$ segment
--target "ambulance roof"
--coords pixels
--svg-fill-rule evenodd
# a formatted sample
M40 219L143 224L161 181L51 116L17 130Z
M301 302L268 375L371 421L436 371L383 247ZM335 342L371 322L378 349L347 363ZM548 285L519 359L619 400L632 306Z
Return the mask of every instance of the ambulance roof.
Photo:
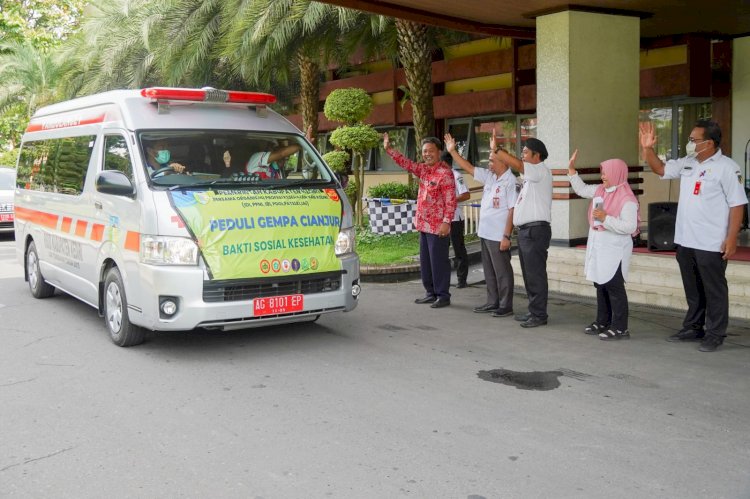
M47 131L62 128L82 126L99 123L131 130L156 129L192 129L239 130L290 133L301 133L296 127L283 117L263 105L247 104L201 102L166 99L158 105L155 99L142 96L140 90L115 90L88 96L82 97L40 108L33 117L27 132Z

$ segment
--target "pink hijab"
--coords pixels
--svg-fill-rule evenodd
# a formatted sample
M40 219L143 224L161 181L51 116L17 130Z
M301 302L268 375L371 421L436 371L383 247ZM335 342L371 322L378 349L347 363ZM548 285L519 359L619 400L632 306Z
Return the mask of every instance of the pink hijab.
M603 184L598 185L594 195L604 199L603 208L608 214L615 217L619 217L623 206L628 202L634 202L638 207L638 201L628 183L627 184L628 168L626 163L619 159L610 159L601 163L601 170L608 178L610 185L616 186L615 191L608 193L606 192ZM604 230L603 226L594 226L593 211L593 199L589 206L588 213L588 217L590 225L595 230ZM640 231L639 229L641 221L639 211L637 209L637 224L635 232L631 235L636 236Z

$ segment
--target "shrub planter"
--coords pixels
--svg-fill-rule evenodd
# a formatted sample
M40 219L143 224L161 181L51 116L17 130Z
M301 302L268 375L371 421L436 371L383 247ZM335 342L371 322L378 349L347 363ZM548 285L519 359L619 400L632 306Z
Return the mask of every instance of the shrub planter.
M399 234L414 231L413 220L414 211L416 204L416 200L395 199L387 198L362 198L367 205L371 232L375 234Z

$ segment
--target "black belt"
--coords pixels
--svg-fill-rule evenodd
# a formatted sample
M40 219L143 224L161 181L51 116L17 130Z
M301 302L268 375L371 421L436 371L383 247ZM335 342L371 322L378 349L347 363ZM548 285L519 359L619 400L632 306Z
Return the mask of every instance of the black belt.
M519 229L525 229L536 226L550 226L550 223L546 221L533 221L535 222L531 222L518 226Z

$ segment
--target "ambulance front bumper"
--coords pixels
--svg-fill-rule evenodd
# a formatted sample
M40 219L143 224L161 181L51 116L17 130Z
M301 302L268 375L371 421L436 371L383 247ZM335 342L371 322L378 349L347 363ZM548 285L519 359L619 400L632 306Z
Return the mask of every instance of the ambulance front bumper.
M239 286L243 289L237 297L227 296L233 294L221 291L215 282L206 279L203 271L198 268L167 267L143 265L139 268L141 288L138 302L129 308L130 318L133 323L154 331L171 331L201 328L225 330L240 329L269 325L309 321L319 315L353 310L358 304L357 296L359 289L359 258L355 255L339 257L342 264L340 273L336 272L332 279L331 274L311 274L303 277L306 284L296 288L293 275L286 281L281 277L269 279L278 288L278 295L293 294L302 296L303 302L300 310L266 315L256 315L253 298L246 297L248 286ZM166 300L170 300L177 304L177 311L169 317L159 307ZM269 284L264 284L262 279L253 279L254 283L267 290ZM331 281L336 279L338 283L331 287Z

